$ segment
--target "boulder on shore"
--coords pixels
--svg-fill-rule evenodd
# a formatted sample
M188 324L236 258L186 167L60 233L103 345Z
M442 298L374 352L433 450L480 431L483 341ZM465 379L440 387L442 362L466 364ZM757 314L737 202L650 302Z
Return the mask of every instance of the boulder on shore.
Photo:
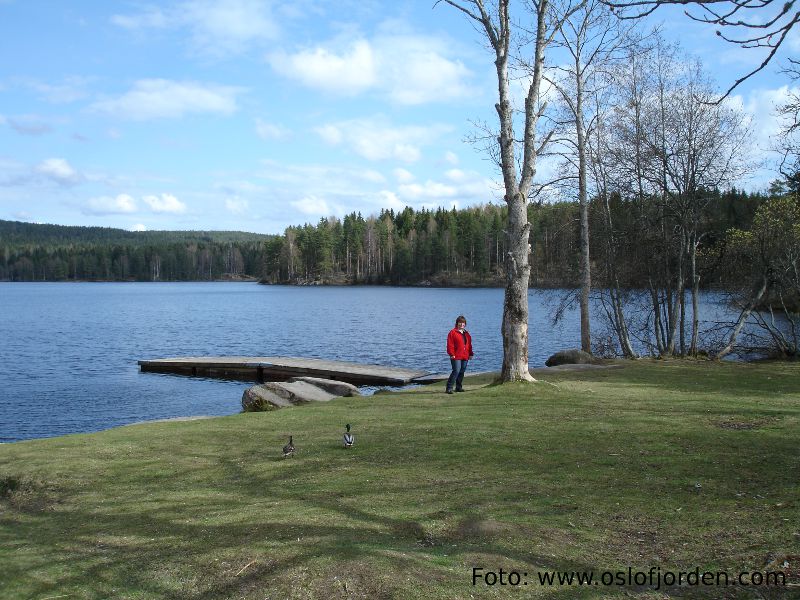
M545 363L546 366L551 367L566 364L600 364L601 362L590 354L580 349L569 349L559 351L549 357Z
M286 382L269 382L248 388L244 393L242 399L242 408L244 412L251 412L268 411L313 401L327 401L337 397L359 395L358 390L355 386L337 381L306 377L299 377Z
M305 382L322 389L336 396L340 396L351 397L360 395L358 388L352 384L340 381L315 377L305 376L290 378L289 383L298 382Z

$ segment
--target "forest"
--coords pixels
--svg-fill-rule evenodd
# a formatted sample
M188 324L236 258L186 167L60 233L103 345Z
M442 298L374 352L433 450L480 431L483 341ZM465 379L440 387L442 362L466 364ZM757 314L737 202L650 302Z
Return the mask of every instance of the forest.
M96 227L75 227L0 221L0 280L14 281L116 280L169 281L257 278L267 283L300 284L371 284L386 285L502 286L504 274L506 206L489 204L461 209L382 210L380 214L364 217L359 213L321 219L316 223L290 227L280 236L232 232L156 231L138 232ZM579 203L563 202L529 204L532 251L531 285L542 287L575 287L579 278ZM756 211L773 196L734 190L706 192L701 277L704 286L735 284L735 274L725 268L725 249L729 230L750 231ZM614 222L620 223L616 235L626 240L620 285L643 288L652 270L641 255L651 255L656 246L643 222L656 220L659 207L655 199L641 204L615 197L609 203ZM602 255L606 246L604 204L596 198L590 203L594 247L591 255ZM596 285L609 283L597 274Z
M213 231L153 231L135 232L111 228L37 224L0 220L0 280L7 281L186 281L252 278L260 276L265 257L265 243L271 236L249 233Z
M389 284L393 285L500 286L504 283L506 206L489 204L459 210L439 208L435 210L405 208L401 211L384 210L378 215L365 218L359 213L352 213L340 219L333 217L320 219L319 223L287 228L285 233L266 242L263 280L269 283L307 284ZM528 218L531 225L531 285L539 287L576 287L579 277L579 205L574 202L533 203L528 206ZM726 235L731 229L750 231L755 213L771 196L732 190L708 190L704 227L708 234L703 241L703 285L722 285L726 276L724 254ZM639 203L616 196L609 203L614 222L625 223L625 231L617 229L616 235L626 240L625 256L618 262L625 265L622 286L645 287L651 269L641 255L652 254L655 244L643 222L656 220L659 206L655 199ZM606 246L604 204L595 198L589 205L593 228L593 254L602 255ZM604 285L603 279L598 276L597 285Z

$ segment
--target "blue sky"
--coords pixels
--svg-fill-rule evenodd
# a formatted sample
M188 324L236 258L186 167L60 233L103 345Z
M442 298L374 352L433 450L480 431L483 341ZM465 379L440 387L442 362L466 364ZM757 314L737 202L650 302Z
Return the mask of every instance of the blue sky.
M154 2L102 0L0 0L0 219L138 229L218 229L278 233L288 226L355 211L376 215L381 208L467 206L502 198L496 168L463 139L474 131L472 121L494 121L495 84L492 62L471 25L455 10L430 0L398 2L303 0L285 3L262 0L185 0ZM663 22L666 38L679 39L686 50L698 54L722 88L759 60L757 55L722 43L707 27L691 24L674 11L666 11L649 23ZM735 100L754 118L753 157L769 159L765 149L778 124L770 111L789 91L776 65L738 89ZM762 189L775 175L767 167L739 185L751 189ZM781 57L800 49L796 34Z

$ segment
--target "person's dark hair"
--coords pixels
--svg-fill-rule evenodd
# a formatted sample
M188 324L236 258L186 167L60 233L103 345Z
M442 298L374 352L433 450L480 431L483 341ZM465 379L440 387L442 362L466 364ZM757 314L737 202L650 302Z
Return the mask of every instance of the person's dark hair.
M456 318L455 325L457 327L459 322L464 322L465 326L467 322L467 321L465 317L462 315L460 315Z

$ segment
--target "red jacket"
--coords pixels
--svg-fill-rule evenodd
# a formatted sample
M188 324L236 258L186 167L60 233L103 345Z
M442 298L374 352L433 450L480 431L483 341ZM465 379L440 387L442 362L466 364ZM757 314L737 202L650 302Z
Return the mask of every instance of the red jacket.
M471 338L470 334L465 329L464 333L466 337L466 344L464 338L457 328L453 328L449 333L447 339L447 352L450 357L459 360L468 360L472 358L473 352Z

